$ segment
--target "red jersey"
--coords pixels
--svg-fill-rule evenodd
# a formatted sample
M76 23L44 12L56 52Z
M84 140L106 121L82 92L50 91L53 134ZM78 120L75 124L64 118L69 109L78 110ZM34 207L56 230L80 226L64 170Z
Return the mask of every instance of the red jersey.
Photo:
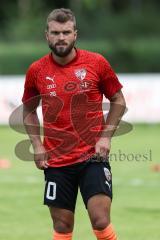
M90 158L95 152L95 144L103 128L104 120L102 107L103 93L109 100L118 91L123 87L118 80L117 77L106 59L99 54L83 50L78 49L75 58L70 62L63 66L54 61L52 54L48 54L32 64L29 68L27 73L22 101L24 103L33 97L40 95L42 102L42 106L44 134L44 147L49 153L50 157L48 162L51 167L58 167L72 164L84 161Z

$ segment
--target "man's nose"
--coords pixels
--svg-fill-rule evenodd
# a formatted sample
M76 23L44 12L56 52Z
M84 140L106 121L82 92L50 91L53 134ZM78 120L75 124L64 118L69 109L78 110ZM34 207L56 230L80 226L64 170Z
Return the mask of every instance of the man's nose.
M60 33L59 38L61 40L65 39L64 38L64 34L62 33Z

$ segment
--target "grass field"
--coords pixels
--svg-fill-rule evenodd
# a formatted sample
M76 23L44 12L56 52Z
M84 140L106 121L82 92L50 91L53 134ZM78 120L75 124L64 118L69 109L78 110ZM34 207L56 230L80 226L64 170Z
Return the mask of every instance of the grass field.
M160 240L160 172L155 172L150 169L154 164L160 162L159 153L159 142L160 125L135 125L133 131L125 135L113 138L112 149L112 153L116 154L116 158L111 161L113 175L114 197L112 207L112 221L115 226L117 232L120 240ZM48 209L42 205L43 197L43 173L35 168L33 162L24 162L16 158L14 151L14 147L18 141L25 137L15 132L7 127L0 127L0 158L5 158L11 160L11 168L7 169L0 169L0 240L47 240L51 239L52 231L52 225L49 216ZM78 196L74 235L73 239L80 240L84 239L88 240L95 239L89 222L88 217L80 196ZM123 160L119 153L125 153L129 160ZM135 158L137 154L145 155L140 160Z

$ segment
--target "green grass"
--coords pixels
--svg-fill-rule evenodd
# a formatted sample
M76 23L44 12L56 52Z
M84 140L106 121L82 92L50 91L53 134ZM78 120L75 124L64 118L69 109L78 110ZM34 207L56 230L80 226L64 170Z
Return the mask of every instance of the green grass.
M113 159L111 162L113 175L114 195L112 206L112 221L118 234L120 240L129 240L133 239L140 240L160 240L159 224L160 214L160 207L159 203L160 199L160 173L153 172L151 169L152 165L159 162L159 139L160 125L135 125L133 131L125 135L113 138L112 149L112 153L117 154L117 162ZM43 200L43 173L35 168L33 162L24 162L16 158L14 152L14 148L17 142L25 137L15 132L7 127L0 127L0 158L6 158L10 160L12 165L10 169L0 169L0 239L5 240L38 240L51 239L52 231L52 224L49 215L48 209L42 204ZM74 239L79 240L84 239L88 240L95 239L89 221L87 214L80 196L78 198L75 221ZM150 149L152 153L152 159L138 161L118 160L118 150L126 154L148 154Z

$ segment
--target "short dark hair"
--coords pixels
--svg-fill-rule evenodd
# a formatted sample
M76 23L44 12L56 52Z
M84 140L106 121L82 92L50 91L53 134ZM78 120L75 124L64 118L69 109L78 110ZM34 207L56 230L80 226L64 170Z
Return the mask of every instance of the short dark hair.
M46 28L48 31L48 23L52 21L56 21L60 23L66 23L68 21L72 21L74 24L74 30L76 30L76 19L74 13L69 9L63 8L59 8L61 9L56 9L51 12L48 16L47 19Z

